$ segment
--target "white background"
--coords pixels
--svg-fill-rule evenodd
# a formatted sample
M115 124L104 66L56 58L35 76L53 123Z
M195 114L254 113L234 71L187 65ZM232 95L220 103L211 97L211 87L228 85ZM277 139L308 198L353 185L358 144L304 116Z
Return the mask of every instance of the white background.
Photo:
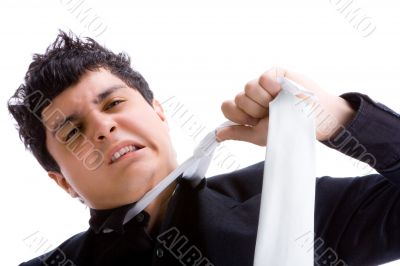
M59 29L70 30L78 34L89 35L116 52L125 51L131 55L133 66L143 74L160 101L172 98L181 103L183 109L192 120L205 126L204 133L224 121L220 108L221 101L234 97L249 80L256 78L264 71L274 66L282 66L305 74L336 95L351 91L362 92L398 111L400 75L400 28L399 3L393 0L352 2L352 9L360 8L360 12L371 21L376 29L369 37L363 37L362 27L367 27L367 19L357 28L338 8L349 1L340 0L220 1L108 1L83 0L80 9L73 10L74 3L82 2L75 0L17 1L3 0L0 6L1 56L0 64L1 86L1 155L0 202L1 212L0 227L2 234L0 245L2 265L13 265L41 254L49 246L55 247L73 234L88 229L88 211L83 205L70 198L52 182L31 155L25 151L6 109L6 102L22 81L33 53L43 53L45 49L54 39ZM346 176L363 175L371 171L362 164L355 166L355 161L319 144L317 175ZM264 160L264 148L244 143L226 142L225 155L242 167ZM183 120L168 111L172 136L180 162L190 155L198 139L191 138L188 129L181 125ZM232 170L214 162L207 175L211 175ZM32 235L42 238L42 246L34 245L25 239ZM82 12L90 8L90 17L82 21ZM100 36L95 26L105 30ZM94 17L97 24L87 25Z

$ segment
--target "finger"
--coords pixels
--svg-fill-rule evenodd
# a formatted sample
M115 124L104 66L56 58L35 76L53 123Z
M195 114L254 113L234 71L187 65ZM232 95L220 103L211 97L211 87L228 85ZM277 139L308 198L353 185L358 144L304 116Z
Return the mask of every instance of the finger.
M235 104L243 111L252 117L257 118L262 118L266 116L267 114L267 108L262 106L248 97L244 92L240 92L235 98Z
M261 75L258 81L259 85L267 91L274 98L277 96L281 89L280 85L277 81L278 76L279 77L286 77L287 71L281 68L272 68Z
M255 125L258 123L258 119L252 117L239 108L237 106L234 102L235 101L226 101L222 103L221 108L222 111L224 115L227 119L239 124L246 125Z
M231 140L236 140L249 141L252 137L252 128L248 126L238 125L234 125L232 126L224 127L217 130L216 137L218 141Z
M234 140L250 142L251 143L262 146L265 146L265 136L260 136L260 134L255 134L254 129L253 127L249 126L237 125L233 125L235 126L231 126L218 129L216 135L217 141L221 142L227 140Z
M252 80L245 85L245 94L251 99L256 102L263 107L266 108L269 106L269 101L270 103L273 99L272 95L270 94L263 88L261 86L258 82L258 80Z

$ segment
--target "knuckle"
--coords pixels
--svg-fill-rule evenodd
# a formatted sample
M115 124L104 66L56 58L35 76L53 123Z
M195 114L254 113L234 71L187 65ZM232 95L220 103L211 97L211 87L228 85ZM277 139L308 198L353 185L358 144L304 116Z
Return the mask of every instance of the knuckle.
M263 73L260 77L259 80L260 87L261 85L265 90L266 88L265 89L266 84L270 81L269 80L268 72Z
M253 81L249 81L248 84L247 82L244 88L244 91L246 95L252 94L256 88L256 84L257 86L256 82L258 81L255 80L251 80Z
M225 112L229 107L230 102L228 101L224 101L221 105L221 111Z
M237 94L234 99L235 104L238 106L240 106L242 102L243 98L243 95L241 94Z
M221 110L222 112L225 116L230 114L232 111L234 104L230 101L224 101L221 105Z

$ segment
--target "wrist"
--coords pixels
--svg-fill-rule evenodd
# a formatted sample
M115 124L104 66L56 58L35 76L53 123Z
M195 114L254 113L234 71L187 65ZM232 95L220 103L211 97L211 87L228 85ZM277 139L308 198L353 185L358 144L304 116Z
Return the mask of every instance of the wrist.
M333 138L340 133L342 129L346 127L352 120L355 116L356 112L352 107L349 102L339 96L335 96L331 95L327 100L326 105L328 113L320 118L316 118L317 128L317 136L318 140L323 141ZM318 120L322 120L319 123Z

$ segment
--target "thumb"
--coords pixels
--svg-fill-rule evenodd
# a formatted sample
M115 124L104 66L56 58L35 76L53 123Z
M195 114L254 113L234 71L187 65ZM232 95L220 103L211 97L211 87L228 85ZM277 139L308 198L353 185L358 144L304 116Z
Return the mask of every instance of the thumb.
M245 141L254 143L254 133L252 127L243 125L231 125L233 126L229 126L221 128L217 130L216 137L217 141L221 142L227 140L234 140Z

